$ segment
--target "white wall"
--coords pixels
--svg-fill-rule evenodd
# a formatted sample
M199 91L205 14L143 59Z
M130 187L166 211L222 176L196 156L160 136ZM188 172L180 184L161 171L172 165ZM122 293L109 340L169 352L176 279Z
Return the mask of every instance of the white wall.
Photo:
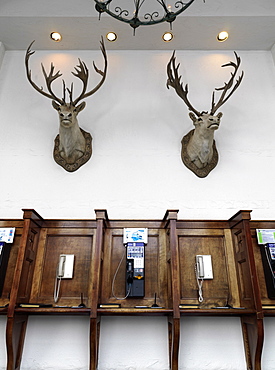
M38 94L27 82L24 69L24 51L6 51L0 74L0 120L2 140L0 150L2 179L1 188L0 218L22 218L21 208L33 208L45 218L94 218L94 208L106 208L110 218L162 218L167 208L179 208L179 218L227 219L240 209L251 209L253 219L275 219L274 166L275 162L274 135L275 69L271 52L239 51L245 76L241 86L221 110L224 114L220 128L215 134L220 157L218 165L205 179L198 178L182 164L180 156L181 139L192 127L186 106L172 89L166 89L166 66L172 51L108 51L109 68L107 79L102 88L92 97L87 99L87 107L79 115L80 125L93 136L93 155L90 161L74 173L68 173L54 162L52 157L53 141L58 131L58 119L49 99ZM99 365L99 370L140 369L164 370L168 368L166 318L103 318ZM88 339L86 319L31 317L28 327L22 369L50 370L87 369L88 363L87 347ZM240 326L238 318L182 318L180 369L245 370L245 364ZM214 87L220 87L229 77L230 69L219 67L235 57L231 51L178 51L177 55L184 81L189 83L189 98L197 110L209 110ZM40 62L48 69L51 61L62 71L68 85L73 79L70 74L79 56L87 63L91 73L91 87L99 81L92 70L92 59L100 68L102 60L99 50L57 53L37 52L31 59L32 75L38 85L43 84ZM267 354L273 352L274 345L271 334L266 342L262 365L265 370L275 369L275 357ZM135 341L136 348L127 349L135 331L144 336L141 341ZM5 348L0 345L0 370L5 369ZM61 80L54 83L61 94ZM73 351L68 338L74 339ZM210 341L209 335L214 329L215 335ZM79 91L80 87L77 83L75 89Z
M3 43L1 41L0 43L0 69L2 64L2 63L5 53L5 48Z
M275 65L275 44L274 44L271 49L271 52L273 59Z

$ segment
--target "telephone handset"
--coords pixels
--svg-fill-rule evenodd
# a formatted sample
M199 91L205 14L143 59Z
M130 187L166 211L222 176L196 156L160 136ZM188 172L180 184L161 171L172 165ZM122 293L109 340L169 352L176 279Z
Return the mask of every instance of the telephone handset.
M59 256L59 260L56 271L56 275L54 291L54 301L57 302L59 298L59 293L60 289L61 279L72 279L73 277L74 258L74 254L62 254Z
M204 269L203 258L200 254L199 256L196 256L197 272L197 277L201 279L204 278Z
M66 259L65 255L60 255L58 270L57 277L62 278L64 275L64 267Z

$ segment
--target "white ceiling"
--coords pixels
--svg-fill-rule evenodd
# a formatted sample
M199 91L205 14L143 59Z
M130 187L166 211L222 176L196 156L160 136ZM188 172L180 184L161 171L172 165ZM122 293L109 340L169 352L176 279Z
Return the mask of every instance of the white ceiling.
M108 31L113 31L117 33L119 39L115 42L106 44L107 49L112 50L124 49L129 50L214 50L218 49L239 50L270 50L275 42L275 0L204 0L195 0L193 4L177 18L173 25L174 40L169 43L164 43L161 38L162 34L170 28L166 22L158 25L138 27L134 37L132 28L127 24L120 22L104 13L98 21L98 14L94 8L94 0L0 0L0 40L7 50L25 50L32 40L36 40L35 49L45 50L50 49L85 50L98 49L101 35L105 36ZM222 30L227 30L231 36L225 43L217 43L216 36ZM134 0L112 0L125 9L133 8ZM50 40L49 35L53 30L61 33L63 37L62 42L56 43ZM144 7L148 3L152 8L152 4L157 4L157 0L145 0Z

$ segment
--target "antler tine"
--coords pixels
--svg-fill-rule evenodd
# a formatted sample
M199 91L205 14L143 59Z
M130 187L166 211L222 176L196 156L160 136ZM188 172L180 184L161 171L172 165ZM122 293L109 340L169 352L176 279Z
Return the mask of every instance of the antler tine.
M70 103L72 105L74 105L72 100L73 92L73 83L71 83L71 88L69 89L70 88L66 88L67 92L69 93Z
M244 70L237 79L233 88L232 87L237 73L241 63L241 58L236 54L238 53L234 52L236 59L236 63L232 61L221 66L224 67L231 66L235 69L233 73L231 73L231 77L227 83L225 82L223 87L219 88L215 88L216 91L223 91L217 104L215 104L214 99L215 91L213 92L212 97L211 114L213 114L230 98L239 86L244 76ZM232 89L226 97L226 93L231 89L232 88Z
M61 104L63 104L63 100L58 98L53 92L51 86L52 82L56 79L62 76L62 75L59 71L54 74L54 66L52 62L51 65L50 71L48 77L47 75L44 67L42 63L41 64L41 65L43 73L46 83L46 85L52 99L59 102ZM64 99L65 101L65 96Z
M179 76L178 72L180 64L179 62L176 67L176 62L175 51L174 51L167 66L167 73L168 77L166 86L169 88L169 86L173 87L175 90L179 97L181 97L187 106L189 110L196 114L198 117L202 114L194 108L187 97L189 91L188 90L188 84L186 84L184 88L182 83L181 81L181 77L183 76Z
M73 68L75 68L75 72L72 72L73 75L77 77L82 81L83 85L82 91L78 98L73 101L73 102L71 101L73 105L76 105L84 96L87 88L89 73L88 69L85 63L78 59L79 63L80 64Z
M61 76L60 72L59 71L54 75L53 76L54 68L53 64L51 64L51 69L48 77L46 73L43 64L41 64L43 73L46 81L46 83L49 93L45 92L42 87L38 87L32 80L31 75L31 71L29 68L29 60L30 56L34 54L36 52L31 50L31 48L35 40L29 45L29 46L26 52L25 59L25 64L27 76L28 80L35 90L36 90L43 95L60 103L61 104L63 104L62 100L57 97L52 91L51 87L51 83L57 78Z
M66 87L65 82L66 81L62 80L63 86L63 96L62 100L65 105L66 93Z
M96 72L102 76L102 78L98 84L91 90L86 93L87 86L88 82L89 72L87 67L86 64L79 59L79 65L75 68L76 72L72 72L73 75L81 79L83 83L83 87L82 91L80 95L77 99L74 100L72 104L75 105L81 100L95 93L103 84L106 78L107 72L107 57L106 50L104 45L103 36L99 44L101 44L100 48L103 55L104 61L104 70L102 71L96 67L95 63L93 61L93 65Z

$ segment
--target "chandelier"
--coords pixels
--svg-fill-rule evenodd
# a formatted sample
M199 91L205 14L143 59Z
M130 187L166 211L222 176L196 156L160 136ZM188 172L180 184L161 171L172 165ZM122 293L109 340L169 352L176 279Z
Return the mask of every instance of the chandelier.
M172 23L176 18L180 14L190 6L195 0L184 1L178 0L175 1L169 0L169 4L167 4L166 0L154 0L157 7L157 10L151 10L148 5L147 10L142 11L142 7L146 0L133 0L135 6L130 10L124 9L116 3L124 0L94 0L96 4L95 7L99 14L99 20L101 15L101 14L105 12L114 18L120 21L128 23L134 30L134 36L135 34L135 29L142 25L153 25L167 21L170 25L170 29L172 29ZM149 1L151 7L153 3L153 0L150 0ZM144 5L143 9L146 7ZM129 0L126 1L129 3Z

